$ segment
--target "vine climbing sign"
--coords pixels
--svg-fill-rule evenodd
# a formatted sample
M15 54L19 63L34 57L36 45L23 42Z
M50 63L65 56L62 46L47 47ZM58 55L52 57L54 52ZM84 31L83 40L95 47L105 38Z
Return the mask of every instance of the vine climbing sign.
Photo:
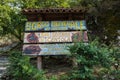
M25 28L24 42L23 49L23 54L28 55L61 55L70 54L68 50L67 51L67 46L72 45L73 45L73 42L77 42L82 41L87 42L88 40L86 28L86 24L85 20L80 20L82 21L47 21L31 22L27 22Z

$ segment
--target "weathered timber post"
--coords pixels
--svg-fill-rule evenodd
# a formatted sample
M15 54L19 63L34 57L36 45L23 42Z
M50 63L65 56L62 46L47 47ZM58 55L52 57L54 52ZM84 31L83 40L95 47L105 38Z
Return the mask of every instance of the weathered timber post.
M43 57L39 56L37 58L37 67L40 71L42 68L42 58Z

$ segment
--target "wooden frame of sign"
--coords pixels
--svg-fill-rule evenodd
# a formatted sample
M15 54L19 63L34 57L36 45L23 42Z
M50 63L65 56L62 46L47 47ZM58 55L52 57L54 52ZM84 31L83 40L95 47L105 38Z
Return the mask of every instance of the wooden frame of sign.
M86 10L85 9L75 8L53 8L49 9L24 9L23 8L22 13L27 16L28 22L26 22L24 36L23 54L25 55L32 56L37 56L37 65L38 69L42 69L42 55L69 55L70 53L71 52L67 51L66 46L73 45L73 42L78 42L82 40L82 41L87 42L88 40L87 34L86 21L84 20L85 18L85 14Z

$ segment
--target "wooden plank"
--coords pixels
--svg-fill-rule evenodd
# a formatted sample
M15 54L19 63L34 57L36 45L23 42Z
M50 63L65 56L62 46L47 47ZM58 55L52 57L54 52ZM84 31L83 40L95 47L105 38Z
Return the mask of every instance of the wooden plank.
M29 33L25 33L24 38L24 43L45 43L60 42L72 42L81 41L83 38L83 31L73 31L69 32L41 32Z
M68 46L73 45L73 43L69 43L65 44L66 43L62 44L24 44L23 47L23 54L28 55L62 55L69 54L71 53L67 50L68 48Z
M46 21L32 22L27 22L25 27L25 31L50 31L63 30L86 30L86 24L85 20L80 20L82 21Z
M85 21L52 21L51 24L51 30L86 30L86 25Z

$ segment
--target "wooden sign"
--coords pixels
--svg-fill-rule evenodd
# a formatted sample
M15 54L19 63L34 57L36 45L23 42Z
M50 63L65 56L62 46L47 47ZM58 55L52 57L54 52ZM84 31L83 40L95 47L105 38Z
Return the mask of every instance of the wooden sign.
M67 49L68 46L73 45L72 43L67 44L69 43L65 44L27 44L23 45L23 53L26 55L61 55L70 54L70 53Z
M75 42L78 41L76 42L83 40L84 41L88 41L87 35L86 31L82 32L84 31L73 31L69 32L41 32L29 33L25 33L24 39L24 43L47 43L62 42Z
M86 30L86 24L85 20L81 20L83 21L47 21L33 22L27 22L25 27L25 31L50 31L63 30Z
M66 48L67 46L72 45L73 45L73 42L77 42L82 41L87 42L88 40L87 31L85 31L86 29L86 24L85 20L81 20L83 21L48 21L32 22L27 22L25 27L24 40L23 50L23 54L28 55L35 55L33 56L38 55L61 55L70 54L70 53Z

